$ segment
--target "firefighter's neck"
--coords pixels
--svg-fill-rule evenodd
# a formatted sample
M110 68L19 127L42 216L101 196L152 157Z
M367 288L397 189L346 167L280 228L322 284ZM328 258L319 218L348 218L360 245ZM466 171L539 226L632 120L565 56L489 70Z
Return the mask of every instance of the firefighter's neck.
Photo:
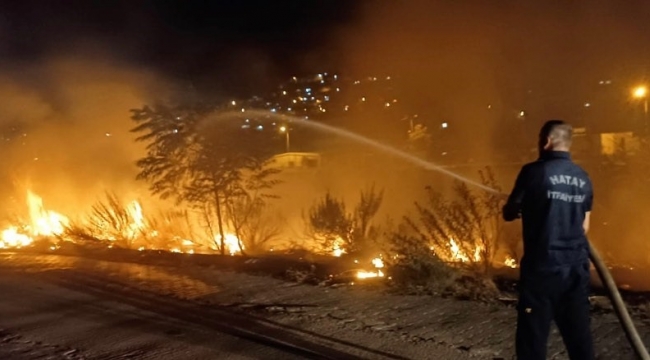
M542 150L545 152L568 152L570 151L570 147L564 144L555 144L555 145L549 140L544 146Z
M565 146L553 146L549 144L548 145L541 148L539 152L539 157L544 157L544 154L549 154L555 152L563 152L568 153L570 152L570 148Z
M554 146L556 147L551 147L546 151L557 152L569 152L570 150L570 148L566 146Z

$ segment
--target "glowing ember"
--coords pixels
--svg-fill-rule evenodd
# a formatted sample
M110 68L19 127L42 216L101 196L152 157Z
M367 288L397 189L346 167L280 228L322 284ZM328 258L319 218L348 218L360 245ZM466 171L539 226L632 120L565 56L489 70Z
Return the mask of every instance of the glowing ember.
M358 271L356 275L357 279L366 279L371 278L384 277L384 273L380 270L379 270L375 272L369 271Z
M513 258L509 256L508 256L504 262L504 265L511 268L517 268L517 261Z
M372 260L372 264L377 268L382 268L384 267L384 263L382 259L378 257L379 258L375 258Z
M18 248L32 244L32 240L28 235L18 233L18 229L14 227L10 227L2 232L0 243L0 248Z

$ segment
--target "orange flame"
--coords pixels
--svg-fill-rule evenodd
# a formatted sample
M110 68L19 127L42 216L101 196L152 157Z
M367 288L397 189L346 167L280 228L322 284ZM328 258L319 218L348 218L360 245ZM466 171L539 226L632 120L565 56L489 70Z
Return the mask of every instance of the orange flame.
M57 236L62 235L69 224L68 218L56 212L47 210L44 207L42 198L30 191L27 191L27 202L30 220L28 226L26 226L26 233L20 233L17 226L11 226L1 232L0 239L0 248L18 248L31 245L33 242L33 237L44 236Z
M32 236L51 236L62 235L69 223L68 218L56 212L47 210L44 207L42 198L30 191L27 192L27 201L31 222L30 231Z
M367 271L361 270L357 271L356 276L359 279L363 279L383 277L385 276L381 269L385 267L383 260L381 256L376 258L372 259L371 263L373 264L376 269L376 271Z
M341 257L345 252L345 250L341 247L344 243L343 239L339 238L335 239L332 246L332 255L336 257Z
M5 248L18 248L29 245L33 242L32 238L27 235L18 233L18 229L15 227L11 227L6 229L2 233L0 243L0 249Z
M133 201L125 208L130 217L133 221L129 225L126 234L128 238L134 238L146 228L146 224L144 218L141 205L138 201Z
M18 248L31 245L36 237L43 237L64 236L70 222L67 217L59 213L46 209L42 198L31 191L27 191L27 200L29 219L25 227L10 226L0 232L0 248ZM137 201L133 201L124 207L128 221L120 230L120 234L111 234L109 230L102 230L111 228L108 223L104 227L100 224L94 227L100 229L98 234L92 234L99 239L106 240L109 248L113 247L113 242L118 235L131 240L149 237L155 237L159 235L157 230L150 227L144 216L141 204ZM169 251L174 252L194 254L195 241L177 236L172 237L179 243L174 247L169 247ZM234 234L229 233L225 234L225 243L226 251L231 255L241 253L243 248L238 238ZM146 243L138 247L139 252L149 248ZM220 236L214 237L219 243ZM110 208L111 212L116 211Z
M371 278L384 277L384 273L380 270L379 270L375 272L369 271L358 271L356 275L357 279L366 279Z
M449 245L451 253L451 261L458 262L480 262L482 259L481 253L484 249L479 245L477 245L474 250L474 253L472 257L468 256L460 247L458 243L451 237L449 240Z
M518 267L517 261L513 258L509 256L508 255L505 261L504 260L504 265L508 267L513 268L513 269Z
M226 235L225 233L225 238L224 242L226 251L227 252L232 256L236 254L241 253L242 247L240 246L240 242L238 238L233 234L227 233ZM220 243L221 236L218 235L214 237L218 244L219 243Z

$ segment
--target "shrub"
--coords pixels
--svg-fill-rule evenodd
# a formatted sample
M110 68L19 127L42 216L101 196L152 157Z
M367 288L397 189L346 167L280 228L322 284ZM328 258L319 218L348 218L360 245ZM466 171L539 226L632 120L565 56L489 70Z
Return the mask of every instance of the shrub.
M489 192L471 190L466 184L458 182L454 185L454 198L448 199L428 188L428 199L423 203L415 203L415 216L411 217L405 216L399 228L388 237L387 261L394 283L401 289L410 292L420 292L453 296L462 299L483 300L487 301L496 299L499 291L490 277L490 272L495 255L505 238L501 216L501 209L505 199L500 195ZM499 191L492 170L488 168L480 172L482 183Z
M418 235L410 233L408 229L401 229L400 233L393 234L389 241L392 246L391 252L399 255L390 256L387 261L391 278L399 291L414 294L424 294L448 296L465 300L493 301L497 299L499 292L493 281L488 277L473 273L468 273L441 260L426 244Z
M360 192L359 201L352 212L348 212L345 201L334 198L329 191L311 207L305 220L308 236L319 241L321 246L328 252L338 248L349 253L356 253L368 251L373 246L373 242L380 236L380 228L373 224L373 220L380 208L383 200L383 191L377 191L373 185Z
M119 200L116 194L107 192L105 198L96 202L85 219L70 224L66 229L66 235L87 242L108 242L117 247L133 249L142 247L150 249L170 249L188 247L194 249L205 246L195 240L201 237L196 236L190 214L185 210L162 213L156 217L145 217L139 203L135 201L126 204Z
M86 221L75 223L68 227L67 234L88 240L92 239L111 241L117 246L125 248L133 248L135 240L144 237L145 224L139 204L137 202L127 205L123 204L114 193L107 192L105 199L97 202L92 206L90 214L87 217Z

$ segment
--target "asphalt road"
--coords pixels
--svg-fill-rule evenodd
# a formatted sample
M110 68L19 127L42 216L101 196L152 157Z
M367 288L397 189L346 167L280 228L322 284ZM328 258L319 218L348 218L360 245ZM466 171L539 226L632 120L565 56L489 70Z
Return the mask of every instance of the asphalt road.
M351 359L360 357L319 345L241 315L194 305L190 306L179 301L141 292L137 290L111 287L78 273L62 270L32 273L0 268L0 359L10 360L35 359L159 359L163 360L188 359L316 359L320 358Z
M216 269L208 263L201 266L181 261L195 258L190 256L177 256L174 262L159 263L158 258L145 257L138 262L112 261L86 257L0 251L0 360L165 359L406 359L509 359L513 356L515 310L510 306L424 296L393 295L360 287L328 287L301 285L272 278ZM614 314L599 304L592 314L592 328L599 359L633 359L633 355ZM648 345L650 336L646 305L639 303L633 316ZM549 340L549 359L567 359L561 339L555 329Z

